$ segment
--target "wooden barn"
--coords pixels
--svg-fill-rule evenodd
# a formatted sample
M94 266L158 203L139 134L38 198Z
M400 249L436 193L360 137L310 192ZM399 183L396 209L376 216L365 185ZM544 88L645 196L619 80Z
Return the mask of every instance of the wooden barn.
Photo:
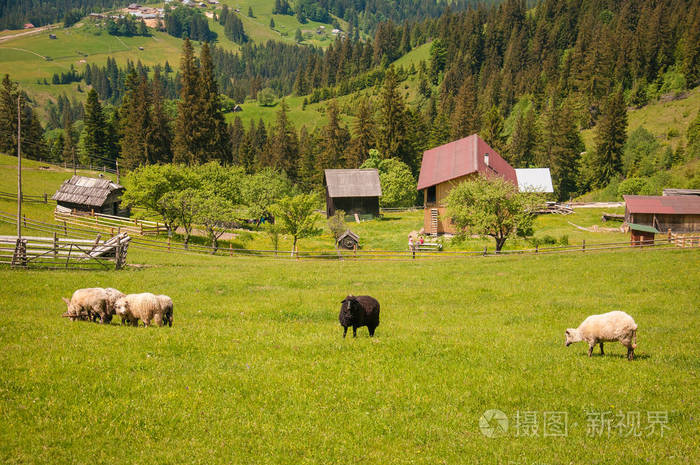
M445 201L451 189L458 184L480 175L491 176L501 176L518 186L518 181L515 169L482 139L475 134L465 138L434 148L424 152L417 188L424 192L424 229L427 234L456 233L456 229L447 215Z
M642 196L636 195L625 195L625 222L629 224L649 226L663 233L670 231L674 233L691 233L700 231L700 196L689 195Z
M124 191L124 187L115 183L108 179L104 178L94 178L75 175L65 181L52 197L52 199L56 200L58 205L73 210L100 213L113 215L124 214L120 207L121 201L121 196Z
M326 195L326 212L328 217L333 216L336 210L342 210L347 214L370 215L379 216L379 199L382 195L378 172L376 169L326 169L324 180Z

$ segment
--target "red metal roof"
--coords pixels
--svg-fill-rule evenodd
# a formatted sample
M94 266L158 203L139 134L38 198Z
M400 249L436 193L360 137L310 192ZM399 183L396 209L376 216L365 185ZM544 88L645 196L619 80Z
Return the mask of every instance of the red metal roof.
M480 172L488 176L499 175L517 185L517 178L515 170L493 149L475 133L465 138L425 151L423 157L417 188L419 190L476 172ZM485 153L489 155L488 165L486 165L484 158Z
M670 214L700 214L700 197L687 195L669 196L649 196L625 195L623 197L626 203L626 210L631 213Z

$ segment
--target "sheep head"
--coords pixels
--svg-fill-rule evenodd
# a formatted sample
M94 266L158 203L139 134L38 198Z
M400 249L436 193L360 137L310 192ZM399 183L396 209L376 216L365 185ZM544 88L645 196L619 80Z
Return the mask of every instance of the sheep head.
M573 343L580 342L582 339L577 329L573 328L570 328L566 330L565 334L566 340L565 344L567 347Z
M129 306L128 301L124 298L120 298L115 302L114 307L115 313L121 316L125 316L127 314Z

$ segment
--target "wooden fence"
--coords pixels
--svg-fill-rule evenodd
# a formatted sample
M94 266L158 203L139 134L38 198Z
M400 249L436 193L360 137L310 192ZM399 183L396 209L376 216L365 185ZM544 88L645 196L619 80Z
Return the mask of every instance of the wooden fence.
M69 224L77 227L109 232L112 236L122 232L126 232L135 235L157 235L161 233L167 233L167 227L161 223L145 220L135 219L92 212L83 212L58 208L54 212L54 219L61 224L67 225Z
M23 193L21 199L23 203L42 203L47 204L51 200L46 192L42 195L28 195ZM16 201L17 197L17 193L9 193L0 191L0 198L10 200Z
M302 251L291 254L289 250L260 250L233 248L230 243L215 250L206 245L190 244L187 248L183 243L144 237L130 237L130 249L178 254L210 254L234 256L264 257L283 259L304 259L395 260L510 256L582 253L589 253L632 249L649 250L669 249L682 246L675 240L659 237L654 241L644 242L632 242L588 243L572 244L564 246L538 247L526 249L504 250L497 252L492 248L485 247L481 250L462 251L444 250L346 250ZM67 223L57 225L24 218L23 222L24 228L40 231L44 233L86 238L90 238L94 231ZM681 242L686 248L692 244L696 247L700 246L700 235L684 237ZM0 212L0 222L15 224L16 220L14 215Z
M131 237L124 233L103 241L99 233L94 240L74 238L63 238L54 233L52 237L24 236L20 238L16 236L0 236L0 263L9 265L14 268L91 269L120 269L124 266Z
M700 247L700 236L692 234L674 234L669 229L668 234L668 243L676 245L674 246L684 248L689 247Z

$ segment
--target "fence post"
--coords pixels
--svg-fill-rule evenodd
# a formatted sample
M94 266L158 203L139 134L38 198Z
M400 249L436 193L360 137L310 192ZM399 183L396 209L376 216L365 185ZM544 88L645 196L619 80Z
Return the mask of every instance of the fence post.
M45 205L46 203L47 205L48 201L47 193L44 193L43 196Z
M23 224L26 229L26 215L23 214Z
M483 255L486 256L487 254L487 246L484 247Z
M57 234L55 231L53 234L53 249L54 259L57 259L58 253L58 239Z
M535 252L537 255L538 251L538 244L536 244L535 247Z
M170 252L171 248L171 237L169 233L168 238L168 252Z
M585 252L586 245L585 243L585 239L583 239L582 242L582 252Z
M121 267L121 236L117 236L117 242L115 254L115 270L119 270Z
M67 238L68 235L67 234L67 224L65 220L63 221L64 225L64 234Z
M233 254L232 247L232 243L233 242L229 241L229 244L230 256L234 255Z

